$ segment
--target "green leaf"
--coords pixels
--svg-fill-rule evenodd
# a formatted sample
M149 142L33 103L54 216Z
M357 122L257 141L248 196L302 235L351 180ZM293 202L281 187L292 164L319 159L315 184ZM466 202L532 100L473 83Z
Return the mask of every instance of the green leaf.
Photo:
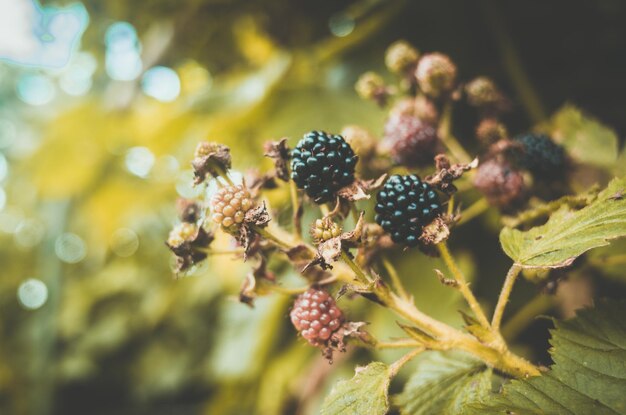
M470 413L483 414L495 414L590 415L609 415L626 414L626 322L622 319L626 309L626 302L603 302L595 309L586 309L579 312L576 318L563 322L556 322L556 329L552 331L551 352L554 362L550 371L538 377L513 381L505 385L502 393L485 399L481 404L472 404Z
M518 264L527 268L556 268L570 265L576 257L593 248L608 245L610 240L621 237L626 236L626 197L622 198L621 193L626 191L626 179L613 179L606 189L601 192L596 199L587 206L579 210L575 211L567 206L563 206L551 215L546 224L535 227L525 232L510 228L504 228L500 234L500 241L506 254Z
M360 367L356 369L356 374L352 379L338 382L324 401L321 411L321 415L361 415L363 414L380 415L386 414L389 408L388 395L388 391L391 375L389 367L385 364L380 362L374 362L364 367Z
M602 167L613 167L616 161L618 150L618 139L616 133L611 129L605 126L593 119L584 115L580 110L570 105L566 105L553 115L552 120L552 135L566 148L569 155L577 161Z
M402 414L413 415L428 414L443 414L450 415L463 414L468 403L478 401L489 394L491 389L491 370L488 370L482 362L465 354L457 353L448 353L433 352L424 354L418 362L416 370L405 386L403 392L394 398L394 404L398 406Z

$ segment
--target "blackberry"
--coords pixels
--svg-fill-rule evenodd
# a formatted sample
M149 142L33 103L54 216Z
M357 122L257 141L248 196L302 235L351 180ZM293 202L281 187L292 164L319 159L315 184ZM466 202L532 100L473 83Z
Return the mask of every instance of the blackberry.
M484 194L490 204L505 209L510 208L517 203L523 202L527 194L523 176L520 171L515 169L507 162L501 162L496 159L492 159L480 164L477 170L474 180L475 187Z
M565 152L562 146L555 143L551 138L544 134L535 134L531 133L516 138L515 140L521 145L521 151L517 152L515 159L519 165L534 174L542 176L557 175L562 172L566 161Z
M334 300L327 291L319 288L310 288L309 290L298 296L290 313L290 317L293 325L303 337L311 344L315 346L321 346L327 343L330 338L341 326L343 322L343 313L337 306Z
M456 83L457 69L455 65L449 57L440 53L431 53L424 55L419 61L415 73L418 84L421 90L430 97L434 98L438 98L450 92L454 89Z
M339 135L332 135L319 131L313 131L308 133L301 139L292 153L291 176L298 188L303 189L314 202L320 204L331 201L337 191L353 182L355 167L358 158L348 143Z
M409 246L417 246L423 227L427 225L441 212L442 208L438 195L432 187L415 175L393 175L387 181L377 196L377 202L375 209L377 214L375 220L384 230L390 234L393 241L397 243L403 243Z
M439 141L436 128L430 124L422 121L414 116L405 114L391 116L386 123L384 133L384 139L390 150L391 157L395 163L411 167L419 166L431 163L436 152Z

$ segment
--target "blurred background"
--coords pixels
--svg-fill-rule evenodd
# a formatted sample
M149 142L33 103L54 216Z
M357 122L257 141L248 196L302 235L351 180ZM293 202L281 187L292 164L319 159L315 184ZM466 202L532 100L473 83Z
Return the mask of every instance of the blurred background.
M276 296L257 299L254 310L236 301L240 283L251 267L227 257L213 257L186 277L175 280L164 241L176 219L175 198L197 196L202 188L192 188L190 160L197 142L209 139L231 145L235 170L271 167L262 150L263 141L289 136L292 143L309 129L339 130L347 124L357 124L381 134L386 112L358 98L352 85L366 69L384 73L383 51L392 42L403 37L423 52L440 51L453 57L464 81L483 74L493 78L515 103L506 120L513 134L546 120L561 105L571 102L613 128L621 138L626 132L626 3L619 0L504 1L262 0L254 2L236 0L70 1L0 0L0 414L313 414L335 379L350 376L355 363L364 364L373 358L392 361L395 352L348 351L328 367L318 352L297 339L288 321L289 298ZM494 213L455 236L453 246L473 246L459 255L468 273L476 276L475 286L480 298L493 299L509 263L497 245L497 218ZM458 297L429 276L408 282L422 310L453 324L460 324ZM536 321L521 335L518 350L547 364L548 321ZM360 300L353 300L350 314L370 322L373 333L399 335L394 318ZM455 118L455 133L471 148L476 114L460 107ZM573 288L622 295L623 271L601 281ZM432 269L436 264L419 254L403 255L393 257L400 269ZM538 291L532 284L522 281L510 307L514 310ZM567 308L549 306L544 311L567 316ZM465 245L479 232L484 243ZM275 206L289 200L276 194Z

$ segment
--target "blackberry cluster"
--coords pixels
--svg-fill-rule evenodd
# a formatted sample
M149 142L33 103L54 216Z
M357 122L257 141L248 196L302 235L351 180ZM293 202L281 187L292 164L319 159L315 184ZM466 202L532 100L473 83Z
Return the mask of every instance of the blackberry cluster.
M516 160L519 165L534 174L542 176L553 175L562 173L566 162L565 153L564 148L553 141L547 135L530 133L516 138L515 140L520 143L522 148L517 155Z
M298 188L303 189L314 202L320 204L331 201L337 191L353 182L355 167L358 158L348 143L339 135L333 135L318 131L313 131L308 133L301 139L292 153L291 176Z
M339 329L343 321L343 314L336 304L334 300L327 291L317 288L310 288L309 290L298 296L290 313L290 317L294 326L302 336L311 344L315 346L323 345L330 339L331 335Z
M406 166L413 167L427 164L432 162L437 149L438 141L438 135L435 127L411 115L397 115L389 118L385 126L384 135L384 140L389 144L391 156L394 162Z
M375 220L386 232L390 233L393 241L397 243L403 243L409 246L417 246L424 226L430 223L442 209L439 197L433 188L428 183L424 182L416 175L393 175L387 181L377 196L377 203L375 209L377 214Z

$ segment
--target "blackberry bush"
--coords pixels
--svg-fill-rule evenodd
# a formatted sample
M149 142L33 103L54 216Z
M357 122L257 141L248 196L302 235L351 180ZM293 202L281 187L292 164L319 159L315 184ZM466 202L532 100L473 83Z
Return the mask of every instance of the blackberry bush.
M424 226L430 223L442 209L438 194L429 184L423 181L417 175L393 175L387 181L377 196L377 202L375 208L377 214L375 220L384 230L390 234L394 242L413 246L417 245Z
M546 179L550 178L551 175L563 175L566 161L565 152L563 147L554 142L551 138L544 134L539 134L531 133L514 138L521 146L521 151L516 152L516 160L523 168L527 169L532 173Z
M332 201L337 191L353 182L355 169L358 158L348 143L339 135L331 135L322 131L313 131L308 133L301 139L292 153L291 176L298 188L303 189L314 202L320 204Z
M311 288L298 296L290 313L291 322L299 333L311 344L315 346L323 345L330 339L331 335L339 329L344 319L343 314L336 304L334 300L326 290L318 288Z

